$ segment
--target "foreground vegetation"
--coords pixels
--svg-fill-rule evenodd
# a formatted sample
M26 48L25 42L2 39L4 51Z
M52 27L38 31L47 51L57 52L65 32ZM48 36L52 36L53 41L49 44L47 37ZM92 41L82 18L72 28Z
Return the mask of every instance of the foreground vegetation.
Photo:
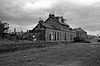
M100 47L99 43L75 43L73 44L59 44L54 46L42 48L36 49L37 48L32 49L22 50L23 51L18 51L7 53L1 54L0 57L0 66L100 66Z
M58 42L31 42L33 41L29 42L28 41L26 42L15 42L17 43L13 42L13 44L0 44L0 53L12 52L17 51L29 49L34 48L43 48L48 46L50 46L48 47L53 46L58 44Z

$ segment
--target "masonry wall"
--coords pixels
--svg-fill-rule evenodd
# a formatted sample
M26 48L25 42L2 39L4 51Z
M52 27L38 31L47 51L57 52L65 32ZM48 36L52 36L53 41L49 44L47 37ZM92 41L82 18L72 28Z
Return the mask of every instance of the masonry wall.
M82 31L76 31L76 35L77 33L76 37L78 37L87 38L87 33Z
M46 41L74 41L74 38L76 34L74 32L68 31L63 31L50 29L46 29L45 33L45 37Z

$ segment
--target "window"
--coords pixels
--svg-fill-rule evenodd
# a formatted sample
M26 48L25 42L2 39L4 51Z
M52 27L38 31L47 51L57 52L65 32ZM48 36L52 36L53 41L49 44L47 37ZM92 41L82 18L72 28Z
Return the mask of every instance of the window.
M77 30L76 35L78 37L80 37L80 34Z
M71 33L70 36L70 40L73 40L73 37Z
M51 42L51 34L49 34L49 39Z
M51 40L54 40L54 32L52 30L51 36Z
M67 40L66 33L65 34L65 40Z
M56 32L54 32L54 39L56 42Z
M57 32L57 40L59 40L59 32Z
M60 33L60 41L61 39L61 31Z

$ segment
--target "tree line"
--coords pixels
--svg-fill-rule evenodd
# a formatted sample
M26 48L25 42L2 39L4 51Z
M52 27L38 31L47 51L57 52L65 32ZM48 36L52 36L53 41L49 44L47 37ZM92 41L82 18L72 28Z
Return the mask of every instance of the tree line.
M0 23L0 34L1 38L4 38L5 34L7 33L9 28L9 24L7 23L3 23L1 20Z
M14 32L10 33L9 32L9 24L5 22L0 21L0 37L1 39L5 38L11 40L33 40L33 34L28 31L26 32L20 31L22 32L17 32L15 28L14 27Z

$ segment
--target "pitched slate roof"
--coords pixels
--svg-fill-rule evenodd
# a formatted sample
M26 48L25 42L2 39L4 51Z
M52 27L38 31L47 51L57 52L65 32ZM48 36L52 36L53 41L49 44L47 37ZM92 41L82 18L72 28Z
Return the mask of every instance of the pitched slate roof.
M60 29L59 27L52 24L48 24L47 21L51 18L57 22L59 22L57 23L63 27L64 26L69 27L69 25L63 22L61 22L60 23L59 18L64 19L62 17L56 16L56 18L54 14L51 16L49 15L48 19L44 21L39 20L41 21L37 24L39 25L37 25L33 30L38 27L37 26L38 26L40 26L39 23L41 23L41 26L45 27L45 28L58 29L62 30L60 26Z
M51 25L46 23L42 23L43 26L49 28L55 28Z
M70 26L66 23L62 22L59 21L59 18L63 18L58 16L56 17L52 17L53 19L59 23L59 24L64 25L68 27Z
M78 28L72 29L74 31L80 31L87 32L83 30L84 29Z

